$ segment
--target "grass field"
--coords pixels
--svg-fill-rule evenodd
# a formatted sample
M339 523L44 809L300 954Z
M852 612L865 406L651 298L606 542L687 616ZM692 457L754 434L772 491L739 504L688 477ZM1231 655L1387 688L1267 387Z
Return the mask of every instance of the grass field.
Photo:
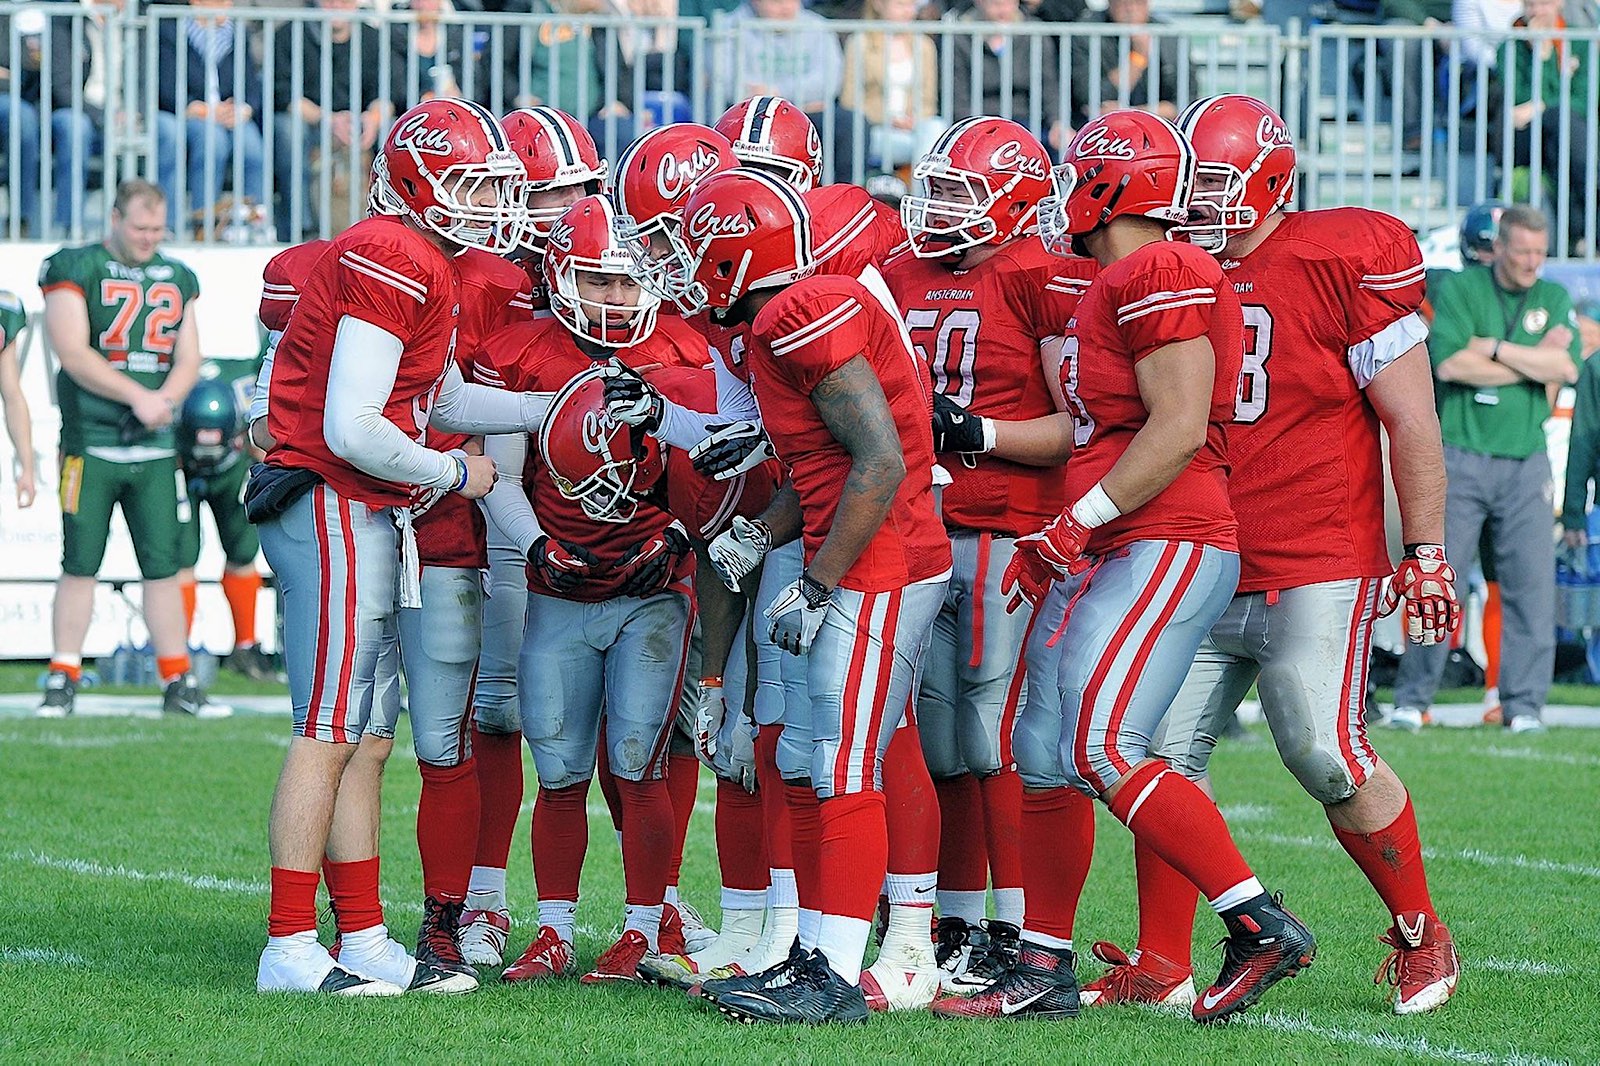
M1219 751L1216 776L1224 808L1257 869L1315 929L1322 947L1317 964L1238 1022L1215 1030L1135 1010L1097 1013L1073 1023L967 1024L896 1015L850 1031L771 1031L737 1027L673 994L653 989L493 986L462 999L347 1002L257 996L252 976L265 931L265 807L287 739L282 718L242 716L226 721L0 719L0 857L0 995L6 1005L0 1055L14 1061L138 1059L184 1061L481 1061L526 1060L1030 1062L1041 1060L1215 1062L1435 1061L1477 1063L1600 1060L1595 912L1600 890L1596 797L1600 794L1600 731L1566 730L1515 740L1495 730L1437 730L1378 738L1417 799L1437 903L1454 930L1467 967L1459 993L1441 1015L1411 1019L1392 1017L1371 977L1386 951L1372 939L1385 922L1366 884L1334 844L1319 810L1296 790L1260 731ZM419 779L399 749L386 784L384 892L392 925L403 939L415 931L420 884L412 829ZM1128 943L1134 928L1129 844L1125 831L1103 816L1099 852L1078 927L1083 946L1100 937ZM585 963L609 943L621 913L619 858L597 795L578 946ZM685 896L713 914L717 879L707 781L685 868ZM525 819L513 853L514 949L533 935L532 897ZM1217 923L1202 916L1195 949L1206 979L1215 971Z

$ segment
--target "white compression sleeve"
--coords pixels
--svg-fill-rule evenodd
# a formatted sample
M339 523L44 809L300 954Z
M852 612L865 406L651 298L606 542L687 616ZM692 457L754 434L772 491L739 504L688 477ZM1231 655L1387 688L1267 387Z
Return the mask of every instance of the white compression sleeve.
M484 441L485 454L494 460L499 477L494 487L481 502L490 521L503 539L515 545L526 555L543 531L523 489L522 476L529 438L524 432L488 436Z
M463 379L458 366L452 364L447 370L444 380L429 412L429 426L446 431L477 434L510 433L520 431L537 431L549 406L551 394L514 392L467 382Z
M252 423L267 415L270 389L270 382L277 344L282 335L282 331L273 331L268 338L268 346L264 354L252 397L248 415L248 422Z
M712 348L713 364L717 387L717 411L712 414L686 409L662 396L661 426L653 436L670 446L688 449L699 443L709 435L709 426L744 420L760 423L759 408L750 386L729 370L720 351Z
M454 488L461 477L458 460L414 442L383 414L393 387L404 348L400 339L386 330L351 316L343 316L338 324L330 364L322 430L329 450L370 476L391 482L434 488Z

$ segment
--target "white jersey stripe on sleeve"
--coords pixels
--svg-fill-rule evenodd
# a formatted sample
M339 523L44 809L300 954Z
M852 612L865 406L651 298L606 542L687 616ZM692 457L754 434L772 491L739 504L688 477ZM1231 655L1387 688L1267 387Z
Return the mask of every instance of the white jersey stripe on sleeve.
M414 298L421 303L427 303L427 289L424 284L371 259L348 249L341 256L341 262L346 266L375 279L384 282Z
M1136 311L1119 315L1117 320L1119 325L1124 325L1136 319L1154 313L1179 309L1184 307L1210 305L1215 303L1215 295L1206 289L1206 296L1198 296L1146 306Z
M774 356L783 356L806 344L813 342L854 317L863 310L861 304L851 298L815 320L772 342L771 347Z
M1118 315L1123 315L1147 305L1156 303L1179 297L1198 296L1204 294L1214 299L1215 293L1211 287L1198 287L1183 290L1154 292L1118 308Z

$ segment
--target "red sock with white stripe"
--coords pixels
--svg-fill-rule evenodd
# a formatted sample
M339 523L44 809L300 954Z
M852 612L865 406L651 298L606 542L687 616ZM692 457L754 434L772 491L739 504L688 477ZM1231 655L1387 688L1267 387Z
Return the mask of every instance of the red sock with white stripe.
M323 876L328 888L329 900L335 914L338 933L345 934L371 929L384 924L383 910L379 894L379 858L375 856L368 859L346 862L324 861Z
M470 758L454 767L440 767L419 761L421 788L417 818L417 837L422 870L424 894L441 900L462 901L467 894L477 841L468 828L479 824L480 808L475 759Z
M520 733L485 733L474 727L472 737L473 759L478 785L480 808L474 855L468 893L493 897L480 901L495 908L504 907L505 870L524 791L522 756L522 738Z
M1025 911L1021 856L1021 811L1022 785L1019 773L1013 768L979 778L982 795L982 813L984 820L989 870L995 902L996 920L1021 925Z
M678 884L689 825L695 808L699 780L700 762L694 755L671 754L668 759L666 783L671 803L674 833L668 871L667 884L675 888Z
M1432 919L1436 918L1422 858L1419 833L1411 798L1408 792L1401 812L1389 826L1372 833L1358 833L1333 825L1335 836L1375 888L1392 915L1420 911Z
M765 849L769 866L768 904L775 908L798 908L798 892L794 869L793 829L789 811L787 789L776 767L776 748L781 732L781 725L759 726L755 744L758 790L757 797L761 805Z
M560 789L539 788L532 813L531 846L535 884L539 899L577 901L581 874L588 841L588 824L586 800L590 782L586 780Z
M833 797L820 803L821 837L818 905L821 911L816 946L827 958L831 967L850 984L858 983L871 921L888 865L889 842L883 795L875 791Z
M1218 913L1232 909L1265 893L1241 855L1213 801L1193 783L1158 760L1146 760L1122 779L1108 808L1139 839L1145 841L1154 852L1195 885Z
M1136 837L1134 847L1139 915L1138 952L1156 955L1182 968L1192 968L1192 937L1198 891L1190 881L1161 858L1146 841Z
M270 897L268 930L269 936L275 938L292 936L309 931L314 934L317 928L316 909L316 892L320 877L318 871L303 871L274 867L270 871Z
M791 828L795 877L800 909L799 934L802 946L808 948L816 947L817 926L820 918L821 878L821 848L822 826L820 802L809 785L785 785ZM877 889L881 886L881 874L873 887L875 907Z
M1037 944L1054 948L1071 948L1077 908L1092 860L1095 834L1093 800L1072 788L1058 788L1042 791L1024 791L1021 803L1021 862L1025 892L1026 914L1023 924L1023 937Z
M941 829L937 899L940 916L958 917L975 926L987 913L988 860L981 786L974 774L964 774L934 782L939 801Z
M763 899L769 884L769 869L764 837L762 800L734 782L718 779L715 818L715 833L725 910L728 890L759 893ZM763 902L756 902L754 909L761 909Z
M665 780L632 781L616 778L622 815L622 838L626 903L630 909L628 927L644 933L652 951L657 949L657 936L672 852L674 828L672 800Z

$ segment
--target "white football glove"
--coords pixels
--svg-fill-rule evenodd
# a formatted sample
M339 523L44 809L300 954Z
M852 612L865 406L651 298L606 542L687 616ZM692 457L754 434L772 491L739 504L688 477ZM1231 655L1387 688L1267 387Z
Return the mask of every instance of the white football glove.
M708 555L717 574L731 591L738 592L741 581L758 567L771 547L771 534L764 522L735 515L728 530L717 536L708 547Z
M702 763L715 771L717 767L715 759L718 751L717 736L721 729L726 712L721 678L703 678L698 682L695 724L695 739L696 753Z
M803 655L808 651L825 618L832 599L832 591L803 572L799 578L781 590L763 612L765 618L770 622L769 639L781 649L795 655Z
M412 520L419 519L446 496L452 494L449 488L417 486L414 490L410 508ZM463 449L453 449L445 454L465 460L467 454Z
M756 766L754 747L755 733L754 723L742 714L731 733L730 741L724 753L727 763L726 772L728 779L737 783L746 791L753 794L757 791Z
M695 468L717 480L728 480L757 467L775 455L768 437L759 423L745 420L723 425L710 426L706 437L689 449L688 456Z
M603 371L606 414L615 422L642 427L649 433L659 427L662 410L662 399L654 388L648 384L639 373L614 360Z

